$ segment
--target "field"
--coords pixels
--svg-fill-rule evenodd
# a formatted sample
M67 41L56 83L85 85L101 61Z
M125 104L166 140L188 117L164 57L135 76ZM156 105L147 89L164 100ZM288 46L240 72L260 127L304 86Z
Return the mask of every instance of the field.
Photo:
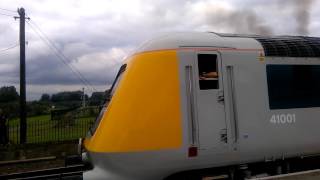
M27 117L27 143L38 143L53 142L77 139L81 137L84 137L93 123L96 117L85 117L75 118L67 117L60 120L51 120L50 115L40 115L42 116ZM10 119L8 125L9 123L9 140L11 144L15 144L19 143L19 119Z

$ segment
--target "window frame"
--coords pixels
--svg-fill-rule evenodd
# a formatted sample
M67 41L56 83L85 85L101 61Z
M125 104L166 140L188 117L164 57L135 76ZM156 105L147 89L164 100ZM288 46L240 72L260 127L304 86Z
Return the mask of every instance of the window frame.
M220 89L221 86L220 81L220 76L219 59L219 54L215 52L214 53L202 52L197 52L196 55L197 74L198 82L197 81L199 89L199 90L203 91L210 90L216 90ZM215 56L215 60L214 58L215 64L215 69L218 76L216 78L200 79L200 64L199 62L201 61L199 57L200 55ZM214 88L201 88L201 82L205 82L206 81L210 81L215 82ZM208 71L211 72L215 72L213 71Z

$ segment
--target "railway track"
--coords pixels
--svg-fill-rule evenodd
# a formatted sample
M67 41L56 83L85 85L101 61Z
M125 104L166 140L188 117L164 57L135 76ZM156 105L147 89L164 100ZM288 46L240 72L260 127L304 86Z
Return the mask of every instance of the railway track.
M76 165L64 167L46 169L44 170L39 170L19 173L15 173L4 175L0 175L0 179L6 180L15 179L23 180L42 179L52 179L71 180L69 179L76 180L82 180L83 178L83 172L87 171L88 169L89 168L82 164L80 165ZM248 180L274 180L272 179L281 180L316 180L320 178L320 169L315 169L317 170L311 170L299 172L285 174L270 176L260 177L256 177L248 178ZM202 180L211 180L224 179L228 179L227 175L223 176L219 176L207 177L202 178Z
M4 175L0 175L0 179L8 180L11 179L22 179L20 180L29 179L27 180L37 179L82 179L82 175L84 171L88 170L88 168L83 164L79 164L81 165L75 165L63 167L40 170L24 172L8 174Z
M66 179L70 180L70 179L74 180L83 179L83 172L90 170L93 167L89 164L84 164L81 158L81 157L77 155L72 155L74 156L68 156L65 160L65 166L61 167L49 168L45 169L37 170L23 172L4 174L5 175L0 175L0 179L3 180L17 179L24 180L29 179L27 180L38 179ZM22 160L9 162L10 164L12 163L16 164L18 163L22 163L31 161L48 160L45 158L39 158L35 159L27 160Z

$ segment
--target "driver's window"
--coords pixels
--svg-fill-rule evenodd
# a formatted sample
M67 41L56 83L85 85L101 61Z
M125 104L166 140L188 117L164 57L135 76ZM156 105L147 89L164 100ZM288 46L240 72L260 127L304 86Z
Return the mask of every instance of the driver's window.
M218 76L217 59L217 55L215 54L198 54L198 60L199 80L199 84L200 90L217 89L219 88Z

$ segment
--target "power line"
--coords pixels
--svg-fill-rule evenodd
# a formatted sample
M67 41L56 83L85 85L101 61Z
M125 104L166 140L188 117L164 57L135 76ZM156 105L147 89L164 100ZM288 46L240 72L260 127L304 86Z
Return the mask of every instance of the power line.
M3 8L0 8L0 10L2 10L10 12L15 12L16 14L16 11Z
M0 13L0 15L12 17L14 17L14 15L10 15L5 13Z
M78 68L71 66L73 65L68 63L68 62L72 62L71 61L68 57L67 58L64 54L54 43L41 29L33 20L30 20L30 21L38 30L45 38L51 45L63 58L63 59L67 61L67 64L71 69L73 68L75 72L79 75L82 80L86 82L86 84L90 86L93 90L97 91L97 89L95 89L93 85L87 80L79 70L76 69Z
M79 76L74 70L68 63L68 62L65 61L61 55L61 54L58 53L52 46L38 31L27 21L27 23L30 27L39 37L54 53L55 56L58 57L58 58L62 63L68 67L69 67L73 74L74 73L86 87L90 89L90 86L80 77Z
M71 62L70 61L53 43L43 32L38 26L36 31L35 27L33 27L37 25L32 24L27 21L27 23L34 32L39 36L42 41L44 41L47 46L51 49L61 62L67 66L78 78L88 89L93 89L91 90L97 91L91 84L88 80L86 80L82 74L74 67L70 64L67 62ZM40 32L42 33L39 33Z
M0 49L0 53L7 51L16 47L19 46L19 43L18 43L14 45L4 49Z

